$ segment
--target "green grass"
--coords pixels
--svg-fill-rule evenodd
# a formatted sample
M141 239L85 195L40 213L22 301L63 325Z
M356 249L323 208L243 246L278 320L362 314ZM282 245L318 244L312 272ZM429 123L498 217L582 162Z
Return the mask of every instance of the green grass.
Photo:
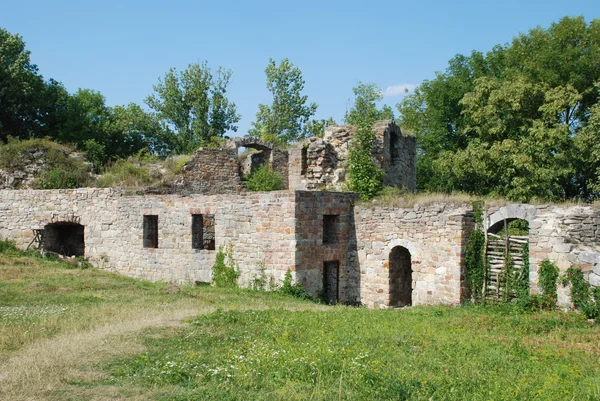
M555 311L519 314L510 306L480 307L417 307L400 310L382 310L320 305L273 293L206 287L176 286L137 280L94 269L81 269L70 263L27 257L3 243L0 255L0 399L80 400L84 399L243 400L392 400L399 399L468 400L563 399L588 400L600 399L600 326L588 323L580 314Z
M110 380L120 385L164 388L161 399L178 400L199 399L238 400L261 399L285 400L289 399L362 400L433 399L437 400L596 399L600 398L599 331L576 314L550 313L519 315L496 309L470 307L466 308L425 307L399 311L377 311L336 307L327 312L293 312L277 310L253 311L221 311L193 319L190 326L156 338L149 335L146 339L147 352L109 365Z

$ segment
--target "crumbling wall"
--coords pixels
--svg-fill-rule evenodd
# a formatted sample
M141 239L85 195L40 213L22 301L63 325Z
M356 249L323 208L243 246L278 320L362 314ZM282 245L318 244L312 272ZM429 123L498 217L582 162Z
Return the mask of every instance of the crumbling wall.
M390 289L390 254L395 247L400 246L407 249L410 253L412 268L412 305L435 304L459 304L464 297L465 289L465 274L462 262L467 234L473 223L470 205L435 204L427 206L416 205L410 208L404 208L377 206L356 206L354 212L357 246L356 254L348 257L360 272L359 280L352 285L359 286L361 302L370 307L389 307L392 295Z
M237 193L245 190L240 175L240 163L239 163L236 149L226 148L217 149L209 148L200 148L194 154L192 158L183 168L181 173L172 185L172 192L180 192L206 194L214 194Z
M350 143L357 129L353 126L345 126L332 126L325 128L323 138L312 137L295 149L290 151L290 188L314 190L329 188L343 191L348 174L347 167ZM398 126L393 121L377 121L373 127L375 135L372 152L373 158L385 172L383 185L403 188L413 192L416 188L416 140L413 136L403 134Z
M487 209L486 227L490 227L505 220L518 219L528 220L529 226L529 241L530 285L532 292L537 293L539 289L538 267L544 259L548 259L557 265L562 274L571 266L580 267L592 286L600 286L600 209L592 206L570 206L510 204L506 206ZM569 289L558 285L559 305L567 306L570 304Z

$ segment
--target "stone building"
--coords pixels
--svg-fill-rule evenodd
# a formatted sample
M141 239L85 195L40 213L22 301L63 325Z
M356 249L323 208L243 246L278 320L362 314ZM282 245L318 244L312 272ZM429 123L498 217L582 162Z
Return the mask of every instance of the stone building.
M468 297L463 259L468 235L475 225L471 204L441 203L395 207L357 203L355 193L320 191L325 188L342 188L346 174L348 149L353 127L328 127L323 138L312 138L292 149L277 149L270 144L247 138L232 140L224 149L200 149L185 167L182 175L164 192L132 195L118 189L85 188L70 190L0 190L0 238L12 238L22 247L42 245L45 250L69 256L84 256L98 267L113 270L132 277L191 284L211 281L212 267L219 248L231 244L234 258L240 270L240 284L248 287L262 272L280 283L287 271L312 294L320 294L331 302L360 303L376 308L442 303L458 304ZM592 286L600 286L600 209L589 206L508 205L489 209L485 215L486 230L491 236L512 220L526 220L529 228L529 278L532 291L538 290L537 268L543 259L553 260L563 272L571 265L581 267ZM414 137L403 134L394 122L379 122L374 126L378 136L372 153L385 172L385 184L414 190L416 183L416 146ZM286 190L258 193L245 191L242 175L265 163L288 178ZM569 301L566 290L560 288L559 302L565 306ZM253 149L240 158L240 148Z

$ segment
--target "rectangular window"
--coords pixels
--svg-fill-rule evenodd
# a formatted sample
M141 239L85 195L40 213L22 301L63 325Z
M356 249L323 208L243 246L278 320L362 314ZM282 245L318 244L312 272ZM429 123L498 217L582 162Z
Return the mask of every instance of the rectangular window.
M308 167L308 149L307 147L303 147L301 151L301 174L302 176L306 175Z
M323 215L323 244L334 244L338 242L339 238L338 239L339 223L339 215Z
M214 215L210 214L192 214L192 248L194 249L215 250L215 232Z
M158 248L158 215L143 215L143 248Z
M204 249L203 242L203 234L204 228L203 219L203 215L199 214L193 214L192 217L192 249Z

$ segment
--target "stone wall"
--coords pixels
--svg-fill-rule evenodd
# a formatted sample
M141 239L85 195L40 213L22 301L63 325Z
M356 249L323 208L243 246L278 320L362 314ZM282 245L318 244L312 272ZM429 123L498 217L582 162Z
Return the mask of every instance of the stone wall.
M349 262L348 254L355 252L356 240L354 226L353 203L356 199L355 193L296 191L296 264L295 279L312 293L317 294L323 292L324 278L324 262L338 262L338 301L346 303L355 303L360 301L360 294L356 284L359 273L356 265Z
M589 282L595 286L600 286L600 208L589 206L526 205L522 204L511 204L506 206L494 208L487 211L486 223L488 228L503 224L504 218L508 221L519 219L527 220L529 224L530 274L530 285L534 293L539 291L538 278L538 269L540 264L545 258L556 264L561 272L566 271L571 265L581 268ZM568 289L559 285L558 290L560 304L567 307L570 303Z
M311 137L299 147L290 151L290 188L314 190L329 188L343 191L347 176L347 168L349 148L352 138L356 131L353 125L326 127L323 138ZM416 140L414 136L403 134L398 126L393 121L377 121L373 128L376 135L376 139L373 144L372 154L379 167L383 169L385 173L383 182L385 186L401 187L413 192L416 188Z
M388 307L394 295L390 291L390 255L395 247L405 248L410 253L412 268L412 305L433 304L459 304L464 297L465 285L462 260L468 232L473 226L473 222L470 205L435 204L428 206L415 205L411 208L400 208L376 206L356 206L354 211L357 246L356 254L347 255L351 262L360 273L358 280L354 285L359 287L362 302L370 307Z
M176 179L171 188L170 192L186 193L215 194L237 193L245 190L240 175L240 166L236 149L226 148L217 149L209 148L200 148L194 154L191 160L185 164L180 175Z
M247 286L263 265L268 274L280 281L288 269L296 270L295 229L295 193L286 191L233 195L192 196L165 195L125 196L116 189L79 189L74 190L22 191L0 191L0 238L14 238L20 247L26 247L33 237L32 229L63 221L76 221L85 228L85 256L94 264L102 268L114 270L133 277L182 283L209 282L217 250L192 249L192 214L214 215L215 248L232 243L235 258L241 270L241 284ZM143 215L158 215L158 248L143 248Z

